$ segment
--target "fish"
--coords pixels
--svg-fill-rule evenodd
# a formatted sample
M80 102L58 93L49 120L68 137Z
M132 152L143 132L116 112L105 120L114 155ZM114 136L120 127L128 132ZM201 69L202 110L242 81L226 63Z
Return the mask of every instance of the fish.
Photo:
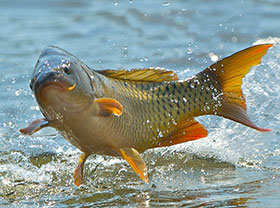
M46 127L53 127L69 142L82 152L73 175L75 185L80 186L84 177L83 173L84 165L88 157L93 154L106 155L116 157L122 157L145 183L148 183L148 173L146 164L139 153L152 148L166 147L207 137L208 131L202 124L196 121L196 117L207 115L215 115L229 119L261 132L267 132L272 130L259 127L251 121L247 113L246 101L241 89L243 77L250 71L251 67L258 65L272 44L260 44L244 49L213 64L197 74L189 78L180 80L174 71L160 68L105 70L98 70L92 69L79 59L65 50L55 46L48 46L43 49L36 64L31 78L30 85L43 117L33 121L26 127L19 130L22 134L30 135Z

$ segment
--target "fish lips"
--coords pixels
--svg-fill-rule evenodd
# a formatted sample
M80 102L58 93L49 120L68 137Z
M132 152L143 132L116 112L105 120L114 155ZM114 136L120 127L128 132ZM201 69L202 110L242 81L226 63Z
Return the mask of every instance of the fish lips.
M69 79L67 79L61 74L55 71L52 71L48 72L41 73L37 76L32 78L30 85L30 86L34 93L37 100L39 101L38 98L42 100L42 101L46 101L46 98L45 91L43 91L49 87L51 87L56 90L60 92L64 92L72 86L74 86L75 83Z

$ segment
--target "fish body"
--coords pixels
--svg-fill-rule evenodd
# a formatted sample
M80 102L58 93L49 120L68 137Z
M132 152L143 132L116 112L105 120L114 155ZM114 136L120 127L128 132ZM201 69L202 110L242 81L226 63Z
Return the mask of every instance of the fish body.
M75 184L80 186L83 176L83 166L88 156L92 154L101 154L113 156L122 156L139 176L146 182L148 181L147 168L139 153L151 148L168 146L205 137L209 134L204 126L196 121L195 117L206 115L218 115L235 121L260 131L269 131L271 130L258 127L247 116L245 100L241 90L242 79L252 66L259 64L271 44L264 44L251 47L230 56L212 65L201 72L186 80L179 80L174 72L156 68L125 70L107 70L99 71L93 70L73 55L57 47L51 46L47 47L43 50L35 67L30 84L44 118L35 120L27 127L19 131L25 134L32 134L40 129L48 126L56 128L69 142L83 152L74 173Z
M219 97L222 93L216 89L219 87L217 81L210 84L201 80L207 77L194 77L188 80L180 81L157 82L153 83L149 82L144 83L135 81L116 80L111 78L104 77L104 75L95 75L99 80L98 86L104 86L98 94L102 97L108 97L116 99L124 106L121 118L115 117L108 119L106 116L101 123L106 124L103 132L110 132L109 136L117 146L134 147L137 151L142 152L150 148L158 147L162 146L162 143L167 141L174 128L178 123L187 121L187 118L193 118L200 115L210 114L208 113L219 105ZM217 98L216 102L210 102L213 96ZM206 89L206 91L199 91L199 86ZM112 138L113 134L116 138ZM165 146L170 146L166 144Z

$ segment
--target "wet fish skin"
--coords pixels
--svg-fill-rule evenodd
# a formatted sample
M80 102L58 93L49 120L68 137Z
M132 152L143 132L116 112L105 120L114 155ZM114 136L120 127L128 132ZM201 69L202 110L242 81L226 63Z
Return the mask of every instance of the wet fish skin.
M34 93L36 100L38 103L42 112L46 118L50 121L56 120L50 117L57 113L53 112L49 113L48 111L52 111L51 108L58 108L55 111L65 110L71 112L74 110L78 111L81 109L76 105L88 106L86 105L91 105L94 98L92 86L89 76L83 68L87 66L78 59L69 53L57 47L51 46L47 46L42 52L35 66L35 67L30 84L30 86ZM48 93L44 93L45 88L55 89L61 91L60 96L64 96L58 101L51 101L56 97L57 93L54 93L54 96L49 96L49 99L43 99ZM70 106L66 109L66 104ZM76 83L82 83L80 84L76 86ZM74 87L75 85L75 89L69 90ZM72 74L68 74L70 70ZM63 107L64 109L60 108Z
M260 131L269 131L271 130L258 127L247 116L245 100L241 89L242 79L249 71L251 67L260 63L261 59L271 44L265 44L248 48L224 59L214 64L191 78L180 81L174 72L161 69L135 69L130 71L124 70L107 70L99 71L93 70L73 55L57 47L48 47L43 50L35 67L31 82L31 88L45 118L35 120L26 128L19 130L25 134L32 134L42 128L49 126L56 128L68 141L83 152L74 173L75 184L80 186L83 176L83 166L88 156L94 153L115 156L122 156L130 165L143 181L148 182L147 169L145 163L139 153L151 148L168 146L205 137L209 134L204 126L195 121L195 117L205 115L216 115L225 117Z
M169 134L175 123L200 115L210 114L216 108L220 105L218 100L221 100L221 90L217 90L219 87L218 82L214 80L211 84L208 82L204 82L206 75L205 76L195 77L191 79L183 81L175 81L160 83L144 83L109 80L105 77L100 78L96 85L108 86L101 89L103 90L95 93L105 97L104 88L106 92L106 96L116 99L125 106L122 115L122 120L116 118L114 122L115 126L110 127L116 131L122 131L123 138L127 138L124 145L122 139L117 146L132 146L140 152L144 151L147 149L160 146L161 140ZM212 97L216 97L216 101L211 103ZM111 87L106 85L107 82L111 82ZM202 88L206 89L203 91L197 90Z

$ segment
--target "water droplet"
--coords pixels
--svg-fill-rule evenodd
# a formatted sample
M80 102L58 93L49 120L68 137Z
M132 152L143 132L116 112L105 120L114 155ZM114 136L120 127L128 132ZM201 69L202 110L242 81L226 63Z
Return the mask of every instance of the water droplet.
M20 94L20 90L16 90L15 93L16 96L19 96Z
M218 56L217 55L213 53L209 53L208 55L210 58L212 62L214 62L218 61Z
M194 81L198 86L200 84L199 80L195 79Z
M234 190L235 192L239 192L239 188L235 188Z
M170 4L170 2L164 2L163 1L162 6L169 6Z
M35 110L39 111L39 109L40 111L39 106L31 106L30 108L31 110Z
M217 96L214 94L212 94L212 99L216 101L218 100L218 96Z
M231 41L233 42L231 43L236 43L238 41L237 37L233 36L235 37L232 37Z
M114 2L114 5L117 6L118 6L118 2Z
M123 48L123 50L128 50L128 46L126 45L124 45Z

